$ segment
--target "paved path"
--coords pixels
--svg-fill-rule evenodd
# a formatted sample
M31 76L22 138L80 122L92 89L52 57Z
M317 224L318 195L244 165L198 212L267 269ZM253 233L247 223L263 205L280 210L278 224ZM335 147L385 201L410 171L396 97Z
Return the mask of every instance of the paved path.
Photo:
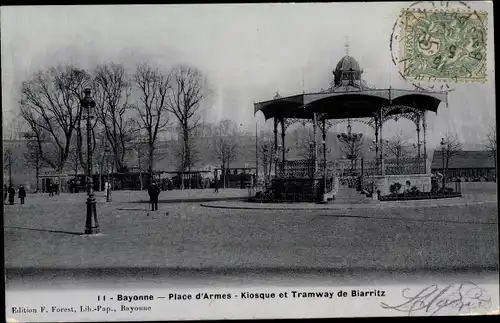
M495 204L456 206L445 206L441 208L353 209L348 212L340 210L240 210L205 208L196 203L160 203L158 212L149 212L147 205L130 203L142 199L143 195L130 193L127 197L116 194L114 201L106 204L104 196L99 196L97 205L101 234L93 236L82 235L85 222L85 196L66 194L53 197L30 196L25 205L5 206L4 220L5 262L7 268L116 268L120 267L197 269L202 268L319 268L342 269L353 268L390 269L495 267L498 262L498 210Z
M217 193L212 189L190 189L180 190L162 191L159 196L159 203L165 203L196 202L211 201L232 200L246 198L250 195L247 189L239 189L229 188L227 189L220 189ZM149 203L149 197L147 191L112 191L112 200L118 202L145 203ZM83 201L88 197L85 192L75 193L62 193L55 198L59 197L64 200ZM32 199L41 200L45 199L50 200L47 194L38 193L36 194L30 194L27 196L27 200ZM106 196L103 192L95 192L96 199L103 202L106 200ZM19 203L17 199L15 203Z

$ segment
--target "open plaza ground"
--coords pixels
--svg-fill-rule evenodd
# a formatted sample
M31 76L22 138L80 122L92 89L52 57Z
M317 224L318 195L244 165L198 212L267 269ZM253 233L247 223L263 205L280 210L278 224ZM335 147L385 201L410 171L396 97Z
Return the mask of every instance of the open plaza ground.
M45 195L29 195L25 205L4 205L5 261L6 269L53 268L169 268L190 270L207 268L220 269L250 268L301 269L344 269L355 268L393 270L435 269L446 268L497 268L498 258L498 213L496 199L496 185L464 188L462 199L448 199L449 204L405 207L389 202L382 208L370 204L363 208L344 209L333 204L330 209L312 207L308 210L276 210L203 207L203 203L228 203L251 204L246 202L198 202L195 197L202 200L233 198L247 194L245 190L222 190L217 195L211 190L173 191L161 192L159 211L149 212L146 192L113 191L113 201L107 203L103 195L97 194L100 234L91 236L82 235L85 224L85 194L63 194L52 197ZM178 200L182 196L192 196L185 202L168 202Z

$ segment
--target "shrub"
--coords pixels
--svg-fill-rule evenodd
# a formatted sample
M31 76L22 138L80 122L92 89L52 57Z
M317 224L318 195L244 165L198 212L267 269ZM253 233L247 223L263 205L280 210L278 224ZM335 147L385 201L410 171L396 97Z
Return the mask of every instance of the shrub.
M400 183L396 182L396 183L391 184L389 188L390 189L390 193L393 194L394 194L398 193L401 188L402 185Z
M372 194L376 191L377 187L373 181L369 182L367 189L368 193L369 194L371 195Z

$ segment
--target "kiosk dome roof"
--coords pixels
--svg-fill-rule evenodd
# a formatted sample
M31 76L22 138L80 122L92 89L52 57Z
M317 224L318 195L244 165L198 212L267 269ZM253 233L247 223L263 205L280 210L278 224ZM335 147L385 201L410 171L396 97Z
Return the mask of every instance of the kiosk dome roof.
M359 64L353 57L346 55L338 62L334 72L336 74L339 72L343 71L347 71L351 70L361 72L361 70Z

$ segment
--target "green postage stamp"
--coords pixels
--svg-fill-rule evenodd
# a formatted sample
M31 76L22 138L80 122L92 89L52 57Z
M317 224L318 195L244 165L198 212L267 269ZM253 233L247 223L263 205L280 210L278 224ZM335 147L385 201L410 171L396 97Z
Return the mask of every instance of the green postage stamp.
M486 82L487 77L486 68L487 36L487 13L474 11L468 12L460 11L408 9L403 11L401 19L400 56L399 64L400 72L405 78L430 81L481 82Z

